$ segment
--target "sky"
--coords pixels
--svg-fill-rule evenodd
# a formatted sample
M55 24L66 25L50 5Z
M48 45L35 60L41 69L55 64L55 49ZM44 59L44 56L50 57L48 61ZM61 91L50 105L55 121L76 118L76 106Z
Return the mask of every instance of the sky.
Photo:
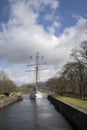
M44 56L43 62L47 62L45 66L42 66L42 68L47 69L39 72L39 77L40 81L45 81L55 75L55 73L61 70L62 66L69 61L70 57L71 50L76 47L78 47L81 43L83 41L87 40L87 0L0 0L0 69L3 69L8 75L17 85L21 85L26 83L30 83L34 82L34 73L36 72L27 72L25 71L30 70L34 69L31 67L27 67L27 64L34 64L35 58L36 53L39 52L40 60L41 62L41 57ZM32 59L30 58L32 55Z

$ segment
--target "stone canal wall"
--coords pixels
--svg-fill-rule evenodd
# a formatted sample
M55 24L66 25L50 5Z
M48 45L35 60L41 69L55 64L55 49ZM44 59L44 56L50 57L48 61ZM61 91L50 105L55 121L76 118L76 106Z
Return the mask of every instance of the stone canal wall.
M66 103L56 99L52 96L48 95L48 100L50 100L57 110L61 112L66 118L67 119L73 124L80 130L87 130L87 113L83 112L80 110L79 110L76 108Z
M4 107L13 103L19 101L23 99L22 96L17 95L12 97L11 97L0 101L0 108Z

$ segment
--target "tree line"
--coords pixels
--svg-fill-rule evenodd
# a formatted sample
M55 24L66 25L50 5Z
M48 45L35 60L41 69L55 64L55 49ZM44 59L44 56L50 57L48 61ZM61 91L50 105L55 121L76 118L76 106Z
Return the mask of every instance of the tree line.
M14 92L16 90L16 86L11 79L10 80L7 74L6 74L4 70L0 70L0 94L6 93L9 92Z
M82 98L83 98L87 97L87 41L83 41L78 48L74 48L71 52L70 57L70 61L64 65L61 71L56 73L58 73L58 76L55 76L48 80L48 84L49 90L55 93L55 94L59 94L71 96Z
M2 69L0 71L0 94L11 93L15 92L28 93L30 92L30 85L26 85L18 86L9 78L6 72Z

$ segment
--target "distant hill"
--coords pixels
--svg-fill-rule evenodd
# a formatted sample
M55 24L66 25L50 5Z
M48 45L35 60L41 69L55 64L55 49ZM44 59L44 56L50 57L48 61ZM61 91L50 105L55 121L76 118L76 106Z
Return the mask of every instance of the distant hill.
M47 82L39 82L38 85L39 83L39 88L46 89L47 89ZM31 88L35 85L32 83L30 84L24 84L20 86L22 87L27 87Z

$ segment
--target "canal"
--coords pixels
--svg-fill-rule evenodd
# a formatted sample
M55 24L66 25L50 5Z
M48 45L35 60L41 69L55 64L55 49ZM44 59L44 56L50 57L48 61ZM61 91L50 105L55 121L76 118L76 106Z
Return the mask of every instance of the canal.
M31 100L28 95L25 95L24 98L24 100L11 105L6 107L2 109L0 109L0 130L75 130L63 116L63 115L55 110L54 106L50 103L46 97L45 95L43 99L33 100Z

